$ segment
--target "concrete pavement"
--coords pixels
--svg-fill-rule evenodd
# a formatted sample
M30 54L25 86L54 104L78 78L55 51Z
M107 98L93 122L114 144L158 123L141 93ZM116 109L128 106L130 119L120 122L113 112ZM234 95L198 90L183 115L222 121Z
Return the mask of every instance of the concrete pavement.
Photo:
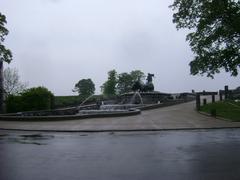
M139 115L136 116L105 118L83 119L79 120L55 121L40 122L38 121L33 122L15 121L0 121L0 129L30 130L47 131L108 131L132 131L161 130L194 129L223 128L227 128L240 127L240 122L229 122L206 116L198 113L194 110L195 102L189 102L181 104L168 107L145 111L144 111Z

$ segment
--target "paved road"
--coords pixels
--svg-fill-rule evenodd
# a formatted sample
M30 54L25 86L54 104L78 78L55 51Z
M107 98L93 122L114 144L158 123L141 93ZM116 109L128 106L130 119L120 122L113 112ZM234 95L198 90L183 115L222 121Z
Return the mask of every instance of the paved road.
M79 120L60 121L56 122L52 121L46 122L14 122L0 121L0 128L11 129L39 130L71 131L92 131L131 130L147 130L182 129L207 128L235 127L240 127L240 122L229 122L220 120L200 114L194 110L195 102L191 102L168 107L145 111L144 111L139 115L135 116L111 118L95 118L91 119Z
M240 129L226 129L224 130L206 130L184 131L137 132L125 133L122 132L114 133L57 133L23 132L0 131L0 180L7 180L80 180L144 180L148 179L153 180L157 180L161 179L166 180L216 180L240 180L240 157L239 153L240 145Z

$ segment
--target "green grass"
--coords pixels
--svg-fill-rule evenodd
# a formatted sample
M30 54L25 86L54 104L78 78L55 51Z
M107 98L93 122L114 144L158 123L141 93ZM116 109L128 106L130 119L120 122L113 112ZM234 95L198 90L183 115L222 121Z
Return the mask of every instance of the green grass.
M202 111L211 114L211 111L215 109L216 111L216 115L220 117L221 117L234 121L240 121L240 102L228 101L224 101L220 102L217 102L209 104L202 106L201 105L200 111Z

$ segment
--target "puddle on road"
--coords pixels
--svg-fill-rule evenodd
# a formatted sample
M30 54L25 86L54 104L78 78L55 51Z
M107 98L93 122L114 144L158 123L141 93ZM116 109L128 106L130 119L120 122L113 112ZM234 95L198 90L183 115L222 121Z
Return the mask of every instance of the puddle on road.
M52 135L33 134L17 135L13 135L9 136L8 134L0 134L0 143L13 143L26 144L43 145L47 145L46 141L54 138L54 136Z
M8 136L8 134L0 134L0 141L4 139L4 138Z
M21 135L19 136L27 140L46 140L54 138L54 136L53 135L49 135L35 134L31 134L27 135Z

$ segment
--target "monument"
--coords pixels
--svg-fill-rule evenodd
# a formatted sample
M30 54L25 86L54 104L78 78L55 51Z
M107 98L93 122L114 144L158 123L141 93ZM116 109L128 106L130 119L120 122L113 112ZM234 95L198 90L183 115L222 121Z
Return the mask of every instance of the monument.
M146 80L147 80L145 84L142 84L139 79L138 81L137 79L136 83L135 81L132 87L132 90L136 92L136 91L145 92L153 92L154 90L154 86L152 81L153 81L154 74L148 73Z

